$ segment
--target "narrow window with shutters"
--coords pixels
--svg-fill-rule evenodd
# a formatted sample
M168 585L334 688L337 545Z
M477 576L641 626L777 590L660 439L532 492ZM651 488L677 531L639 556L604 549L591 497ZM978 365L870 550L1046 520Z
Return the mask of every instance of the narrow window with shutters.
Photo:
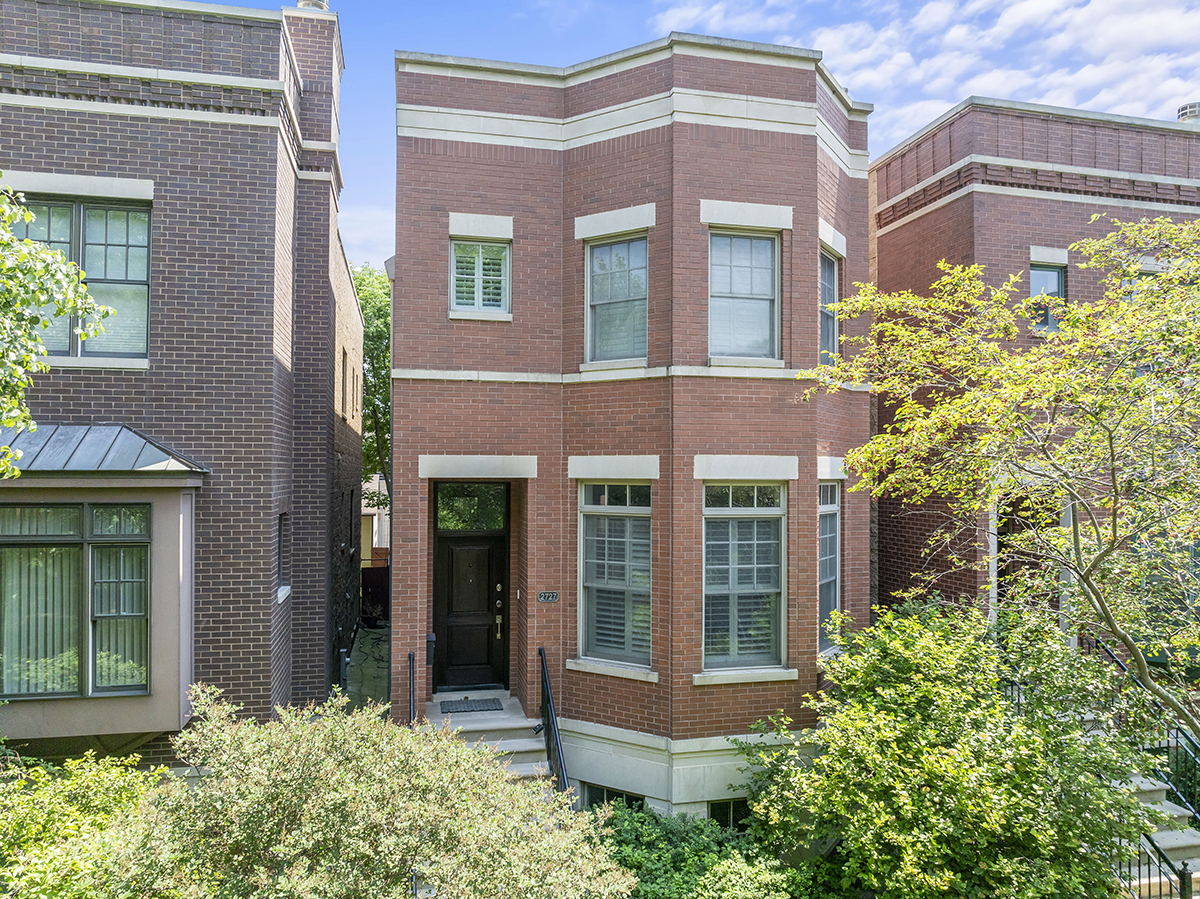
M644 666L650 666L651 632L650 584L651 550L650 488L649 484L583 484L581 506L583 625L582 654L588 657Z

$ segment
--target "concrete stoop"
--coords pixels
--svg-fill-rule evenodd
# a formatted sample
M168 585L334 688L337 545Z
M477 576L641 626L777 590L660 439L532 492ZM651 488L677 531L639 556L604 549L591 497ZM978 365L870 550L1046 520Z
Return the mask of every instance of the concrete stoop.
M534 727L541 724L540 720L527 718L519 701L507 691L493 690L469 690L457 692L436 693L426 707L426 716L431 726L438 728L446 727L457 732L460 738L472 745L481 744L488 746L496 755L498 761L510 776L523 779L544 779L550 777L550 769L543 736L534 734ZM442 713L440 702L456 700L478 700L491 698L499 699L503 707L500 711Z
M1133 792L1143 804L1154 807L1169 814L1174 829L1169 823L1154 834L1154 840L1162 851L1174 862L1186 862L1192 872L1200 871L1200 830L1186 825L1189 817L1187 810L1167 799L1168 786L1156 780L1139 776L1132 779ZM1144 850L1139 855L1139 865L1136 882L1129 885L1137 896L1150 898L1172 899L1179 894L1159 875L1157 866L1153 865Z

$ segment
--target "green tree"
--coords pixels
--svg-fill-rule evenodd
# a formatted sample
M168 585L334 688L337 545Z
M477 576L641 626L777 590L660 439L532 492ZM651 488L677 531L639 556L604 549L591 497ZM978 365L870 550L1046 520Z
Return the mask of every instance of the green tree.
M25 393L32 383L34 374L48 370L40 332L57 316L73 316L80 324L76 331L83 337L102 331L100 320L113 312L110 308L95 303L87 293L76 265L67 261L61 253L35 241L17 239L12 232L14 223L33 221L33 216L23 205L23 196L0 185L0 427L13 428L18 431L33 430L36 426L25 399ZM19 474L17 454L7 445L0 445L0 477L14 477Z
M970 606L951 615L932 605L879 611L877 624L835 639L842 652L822 662L831 687L810 701L823 720L820 729L793 734L786 716L772 720L776 742L737 741L754 768L751 777L752 832L777 854L795 856L801 844L824 846L836 841L843 888L865 887L881 899L926 899L930 896L1016 898L1113 896L1113 860L1136 849L1139 837L1159 819L1130 792L1115 787L1145 762L1127 739L1147 722L1146 693L1131 687L1112 666L1069 650L1053 615L1017 615L1004 630L1005 655L983 616ZM1007 677L1024 685L1020 705L1008 701L1000 688Z
M363 411L363 467L364 483L377 474L382 476L388 496L365 494L364 500L378 508L388 508L392 490L391 469L391 288L385 272L365 264L351 269L353 279L365 320L364 336Z
M1200 707L1189 683L1189 664L1200 644L1195 600L1200 593L1196 560L1200 539L1200 466L1196 461L1200 392L1200 221L1177 223L1162 218L1122 224L1105 239L1080 241L1086 267L1103 272L1105 296L1091 303L1027 297L1015 277L989 288L979 267L940 266L944 274L927 298L908 292L884 293L867 284L836 306L842 321L870 317L868 334L842 337L843 351L834 364L806 374L834 390L847 383L866 383L895 412L893 421L845 460L871 494L917 504L930 498L948 502L951 518L935 538L952 567L975 564L999 513L1015 524L1002 539L995 562L1003 577L1000 603L1058 603L1069 628L1095 632L1119 643L1141 681L1200 739ZM1048 307L1057 329L1038 329Z
M570 810L568 798L543 786L509 778L488 750L471 747L447 732L398 727L381 716L379 706L348 711L341 696L314 707L281 710L276 719L263 723L241 717L212 690L199 687L192 694L197 721L174 739L177 754L196 767L195 783L169 777L131 814L56 844L56 852L31 858L12 887L16 896L42 895L25 885L59 882L57 897L183 899L399 899L412 895L413 875L445 899L584 899L625 899L633 879L609 859L592 816Z

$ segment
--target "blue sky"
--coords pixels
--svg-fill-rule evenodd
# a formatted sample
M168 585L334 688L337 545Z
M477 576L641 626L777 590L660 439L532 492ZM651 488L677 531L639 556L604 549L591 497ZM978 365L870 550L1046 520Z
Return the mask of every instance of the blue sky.
M352 262L379 265L392 251L395 158L394 51L399 49L557 66L569 65L660 37L674 30L807 47L824 51L824 62L855 99L876 104L869 122L871 156L875 158L970 94L1174 120L1178 105L1200 99L1200 0L1152 0L1144 7L1126 0L872 0L646 0L459 0L455 3L330 0L340 17L346 61L342 93L342 166L345 179L340 218L343 241ZM277 8L277 3L249 0L246 5Z

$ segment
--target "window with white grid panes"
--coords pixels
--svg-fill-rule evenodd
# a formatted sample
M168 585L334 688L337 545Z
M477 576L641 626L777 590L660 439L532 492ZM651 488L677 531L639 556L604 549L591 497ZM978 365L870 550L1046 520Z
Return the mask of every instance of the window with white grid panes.
M823 250L820 254L820 364L833 364L832 356L840 352L838 326L838 320L835 312L829 307L838 301L838 260Z
M651 580L651 551L650 484L587 483L581 486L581 508L582 656L644 666L650 666L651 630L650 586Z
M709 356L755 357L778 358L777 326L778 312L778 293L777 240L774 236L710 233L709 314Z
M840 511L841 483L836 481L819 483L818 537L819 629L819 650L823 652L833 648L829 630L833 612L840 609Z
M647 353L647 304L648 286L647 239L643 237L588 246L589 361L600 361L645 357Z
M509 244L454 240L451 245L451 311L468 311L506 313L511 311L510 296L510 262L511 248Z
M784 568L783 545L784 523L784 487L777 484L740 485L706 483L704 487L704 669L775 666L782 664L782 623Z
M83 272L89 293L98 303L113 308L113 314L103 320L103 332L81 341L74 332L78 323L65 316L54 318L49 310L51 321L41 334L48 355L85 355L113 357L143 357L147 355L148 325L150 212L147 208L83 202L30 200L25 206L35 215L32 222L15 221L13 230L16 237L45 243L79 265Z

